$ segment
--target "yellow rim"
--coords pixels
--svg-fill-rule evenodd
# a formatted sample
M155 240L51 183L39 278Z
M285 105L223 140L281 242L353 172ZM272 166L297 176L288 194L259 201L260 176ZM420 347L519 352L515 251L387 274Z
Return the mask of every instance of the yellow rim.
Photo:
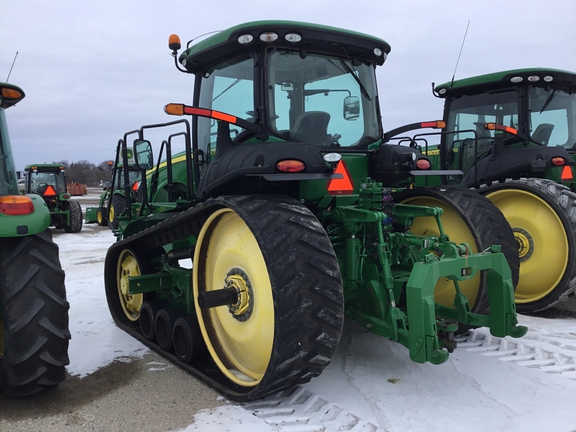
M441 219L443 228L450 240L456 243L467 243L470 247L473 254L478 252L475 240L472 233L462 217L451 207L441 200L432 197L422 196L417 196L404 200L403 204L419 205L436 207L440 207L444 210ZM454 283L446 278L440 278L435 288L434 294L436 302L448 306L453 306L454 302L455 290ZM439 231L435 218L431 217L415 218L414 223L410 228L411 232L416 235L439 235ZM480 283L480 276L478 273L474 278L458 283L462 292L467 298L471 306L475 303L477 296Z
M231 209L221 209L211 215L204 225L199 235L194 257L193 280L195 306L202 334L212 357L225 376L233 382L244 387L254 387L260 382L265 373L271 358L274 335L274 304L271 284L266 265L258 243L246 223ZM237 304L200 310L197 299L200 292L222 289L226 286L236 288L240 293Z
M112 205L110 206L109 217L109 221L112 222L113 222L115 217L115 213L114 206Z
M566 232L562 222L553 208L542 199L532 193L516 189L501 189L486 195L502 212L510 224L512 228L519 247L520 263L519 281L515 293L516 303L528 303L536 301L546 296L557 286L565 274L568 264L569 247Z
M99 211L98 209L97 214L97 220L98 224L101 224L103 221L103 215L100 209Z
M128 277L141 275L140 267L134 254L129 250L124 250L119 256L117 268L117 276L118 292L121 305L125 315L130 321L134 321L138 320L143 302L143 294L130 294L128 291L129 287L128 282Z

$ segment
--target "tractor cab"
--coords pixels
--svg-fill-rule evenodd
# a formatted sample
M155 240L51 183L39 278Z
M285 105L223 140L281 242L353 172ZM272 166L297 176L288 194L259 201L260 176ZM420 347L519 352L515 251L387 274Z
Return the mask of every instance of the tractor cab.
M435 95L445 99L444 119L449 132L443 135L440 153L444 169L460 169L465 173L464 177L451 177L450 183L462 183L469 186L506 178L533 177L553 177L560 181L573 181L569 167L573 164L571 154L576 154L576 74L552 69L520 69L484 75L443 84L435 88Z
M30 165L25 168L27 174L26 192L40 195L45 199L51 211L56 205L56 201L61 194L65 194L59 199L69 199L70 196L67 191L67 186L64 171L64 166L60 165Z

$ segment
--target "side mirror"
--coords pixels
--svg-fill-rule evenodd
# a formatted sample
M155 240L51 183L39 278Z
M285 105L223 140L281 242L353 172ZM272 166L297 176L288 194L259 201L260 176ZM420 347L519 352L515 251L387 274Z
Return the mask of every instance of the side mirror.
M354 96L349 96L344 99L343 108L343 116L345 120L349 121L358 120L360 113L360 101L358 97Z
M134 162L137 168L141 170L150 170L153 166L153 156L152 147L150 142L146 140L136 139L133 146L135 155L136 155Z

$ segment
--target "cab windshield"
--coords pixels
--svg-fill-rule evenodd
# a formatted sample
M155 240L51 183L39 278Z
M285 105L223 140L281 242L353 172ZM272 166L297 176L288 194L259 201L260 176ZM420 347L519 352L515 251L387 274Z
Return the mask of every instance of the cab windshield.
M29 172L30 180L30 193L36 193L40 195L44 194L50 185L54 190L58 194L67 192L67 187L63 173L59 172Z
M570 150L572 150L576 144L576 94L571 94L560 89L546 89L539 87L531 87L529 90L529 128L532 139L540 144L551 146L562 146Z
M12 155L10 152L11 147L10 145L6 123L4 109L0 107L0 196L7 195L18 194L19 192L14 168Z
M380 133L380 124L378 120L376 86L373 66L364 64L355 65L350 60L310 54L304 56L299 52L271 50L267 54L268 77L267 96L268 115L271 133L283 139L307 142L312 144L328 146L351 146L359 144L365 140L376 141Z
M227 113L251 122L257 122L266 127L270 141L295 141L324 146L350 146L377 141L381 135L374 66L354 63L348 60L310 54L302 56L300 52L282 51L270 49L266 52L265 75L261 75L262 67L250 54L227 61L204 73L200 89L199 106ZM198 118L198 146L208 154L214 154L217 135L217 121L209 118ZM250 142L254 135L236 125L230 125L230 138L236 142ZM255 108L263 105L267 108L260 111ZM267 80L263 86L262 77Z

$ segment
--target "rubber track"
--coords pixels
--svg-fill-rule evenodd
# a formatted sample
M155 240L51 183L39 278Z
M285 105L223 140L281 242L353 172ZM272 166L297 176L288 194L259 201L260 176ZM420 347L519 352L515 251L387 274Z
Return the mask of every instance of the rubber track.
M4 328L5 348L4 357L0 365L0 382L3 392L8 396L26 396L44 392L65 379L65 366L69 364L68 347L70 336L68 325L68 313L69 305L66 299L64 280L65 276L58 257L58 247L52 240L51 230L47 230L39 234L23 237L2 239L0 246L1 292L1 303L4 310Z
M548 203L555 210L562 222L567 233L570 250L567 273L555 289L543 298L532 303L516 304L517 311L521 313L533 313L548 309L565 301L576 292L576 254L575 250L576 246L576 194L570 188L548 179L528 178L524 178L517 180L509 180L503 183L494 183L490 186L483 186L478 190L484 195L496 190L500 190L509 186L513 188L517 185L522 190L531 192L535 191L548 198Z
M107 254L105 265L105 280L109 307L117 325L158 353L188 372L196 376L231 399L239 401L255 400L285 388L307 382L312 378L319 375L328 364L338 345L343 325L344 311L340 274L337 261L330 242L322 226L311 212L297 201L274 195L232 196L212 199L182 212L150 228L112 245ZM267 371L258 386L248 389L234 384L224 377L209 357L193 365L184 364L174 355L161 349L143 338L137 325L124 321L123 316L117 305L116 270L117 260L122 250L128 248L136 253L140 261L145 263L162 252L162 246L176 240L198 234L207 217L219 208L230 208L242 217L257 239L268 267L273 288L276 321L272 357Z
M406 191L394 196L395 202L401 202L408 198L418 196L431 197L441 200L458 211L473 234L477 242L476 247L481 252L492 245L500 245L502 252L505 256L511 269L513 286L517 285L520 265L517 244L510 225L500 210L486 198L475 191L460 187L441 186L428 188L418 188ZM487 313L489 309L489 303L486 274L483 274L481 283L476 302L471 308L475 313ZM443 225L445 233L450 237L450 226Z

